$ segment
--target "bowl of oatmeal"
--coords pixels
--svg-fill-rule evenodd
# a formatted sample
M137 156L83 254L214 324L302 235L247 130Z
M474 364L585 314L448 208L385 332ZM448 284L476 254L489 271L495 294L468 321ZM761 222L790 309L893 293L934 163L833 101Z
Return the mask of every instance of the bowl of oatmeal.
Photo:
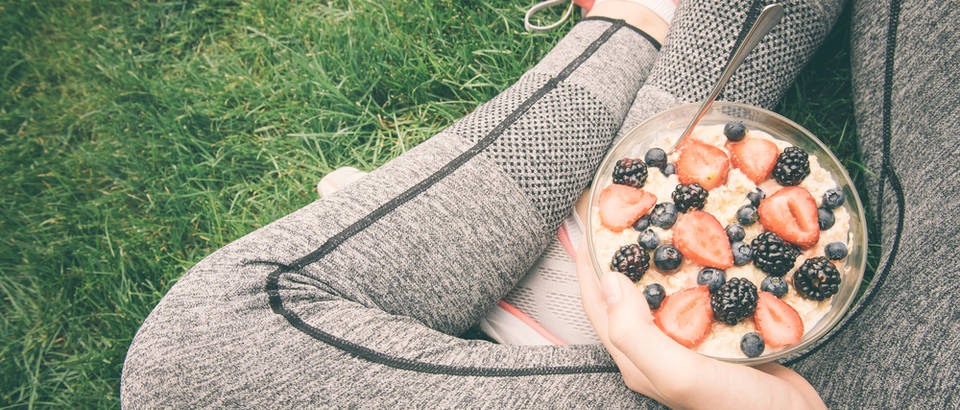
M754 364L789 358L806 351L839 322L856 297L866 265L867 230L858 193L843 166L820 140L793 121L767 110L739 103L715 102L690 136L679 142L680 136L699 104L682 105L653 116L616 141L599 168L593 182L587 219L587 242L593 266L600 276L615 271L626 274L644 293L659 328L676 341L704 355L731 362Z

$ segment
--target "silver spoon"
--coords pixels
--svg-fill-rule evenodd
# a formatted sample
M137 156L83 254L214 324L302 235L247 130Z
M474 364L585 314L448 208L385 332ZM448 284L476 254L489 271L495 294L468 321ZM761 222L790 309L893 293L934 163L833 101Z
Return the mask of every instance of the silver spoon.
M729 60L718 81L708 96L703 102L695 116L677 141L677 145L691 134L694 127L702 118L730 78L746 57L766 34L777 24L784 14L783 6L779 4L772 4L763 8L753 25L742 41L734 54Z

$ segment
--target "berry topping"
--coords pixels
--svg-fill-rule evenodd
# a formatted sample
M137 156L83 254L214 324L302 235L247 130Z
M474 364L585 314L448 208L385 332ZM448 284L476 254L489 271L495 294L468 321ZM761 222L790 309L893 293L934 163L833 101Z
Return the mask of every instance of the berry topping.
M664 150L660 148L653 148L648 150L644 157L644 160L649 167L663 168L666 164L667 156Z
M762 232L758 237L753 239L751 243L754 264L761 270L770 275L777 276L782 276L792 269L796 259L800 253L798 248L794 245L785 241L773 232Z
M666 297L661 306L654 314L654 322L666 335L687 348L693 348L703 341L710 331L712 314L710 303L710 294L707 286L699 286L674 293Z
M644 215L636 220L632 225L633 229L641 232L647 229L650 225L650 219L648 215Z
M611 269L625 274L631 281L636 282L641 279L649 267L649 256L639 245L633 244L629 244L621 247L614 255L611 262Z
M825 246L824 251L827 258L831 260L841 260L847 256L848 251L844 243L840 242L831 242Z
M746 129L745 125L741 122L737 121L732 121L725 124L723 131L728 140L736 142L743 140L746 134Z
M754 207L759 207L760 203L766 196L764 191L758 187L755 191L747 193L746 197Z
M832 227L835 222L835 218L833 212L829 209L821 207L817 209L817 216L819 228L821 231L826 230Z
M642 188L647 178L647 166L642 160L638 159L625 158L617 161L613 173L613 180L614 184L621 184L638 188Z
M764 341L760 334L755 332L746 333L741 339L740 344L741 351L748 357L755 357L759 356L763 353L765 346Z
M722 226L712 214L702 211L691 211L681 216L678 220L674 229L673 242L684 256L700 264L721 269L726 269L733 266L733 258L728 238Z
M742 266L748 263L752 260L753 256L752 250L750 246L744 242L737 241L739 242L731 242L731 249L733 257L733 262L735 266Z
M650 223L655 226L665 229L669 229L676 222L677 216L677 208L673 203L668 202L664 203L659 203L654 206L650 214Z
M737 219L742 226L749 226L757 222L758 218L757 208L751 205L744 205L738 209L736 215Z
M664 176L668 176L672 175L676 173L676 169L675 164L671 163L666 165L661 169L662 173Z
M828 189L824 194L822 198L822 207L829 209L834 209L840 206L844 203L845 197L843 191L836 189Z
M731 157L731 163L733 167L741 170L745 176L755 183L759 183L769 178L772 170L777 162L778 156L778 149L775 143L767 139L753 138L748 138L740 142L727 143L726 147L730 151Z
M807 152L798 147L792 146L784 149L779 155L773 168L772 173L777 182L785 186L794 186L800 184L805 177L810 174L809 160Z
M612 184L603 189L598 198L599 214L602 225L615 232L620 232L629 227L640 217L653 207L656 202L656 196L644 190L618 184Z
M694 182L688 185L678 184L672 194L672 198L677 209L681 212L685 212L691 209L703 210L709 192L703 188L699 183Z
M638 236L638 244L642 247L648 250L652 250L656 248L659 244L659 239L657 234L651 229L647 229Z
M670 272L676 270L681 264L683 260L683 256L679 250L672 245L666 244L668 245L662 245L656 248L653 258L654 260L654 264L661 272Z
M732 242L742 241L745 237L745 233L743 227L739 223L733 222L735 223L728 224L725 228L725 232L727 233L728 239Z
M820 230L818 222L816 202L806 189L799 187L785 187L762 201L758 210L760 222L766 230L774 232L787 241L805 247L811 246L819 242Z
M793 275L795 288L804 298L820 301L829 298L838 292L841 279L840 274L835 265L825 257L816 257L805 260Z
M709 267L705 267L699 271L697 279L697 285L707 285L711 293L716 292L725 282L725 271L718 269Z
M771 276L767 276L761 283L761 290L770 293L779 298L783 297L788 291L789 287L786 281L781 277Z
M741 278L732 278L721 286L711 297L711 306L714 316L714 318L729 325L734 325L741 320L754 314L757 306L757 291L755 285L747 279Z
M666 295L665 290L663 286L657 283L653 283L646 286L643 292L646 300L651 311L658 309L661 305Z
M685 147L679 157L676 164L677 174L681 183L686 184L698 183L705 189L709 190L717 187L725 183L729 166L729 161L725 152L716 147L698 142L692 142Z
M795 343L801 339L804 331L804 327L801 318L795 309L769 292L760 291L758 295L758 300L754 320L757 328L766 343L773 347L783 346Z

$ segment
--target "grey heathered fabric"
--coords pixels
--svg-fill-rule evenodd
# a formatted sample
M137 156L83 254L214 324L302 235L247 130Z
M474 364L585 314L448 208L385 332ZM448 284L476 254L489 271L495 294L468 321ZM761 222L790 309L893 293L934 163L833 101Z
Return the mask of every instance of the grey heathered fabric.
M519 280L555 233L557 214L569 208L573 192L584 189L658 52L649 41L620 22L589 20L582 22L536 67L513 86L463 120L335 194L315 202L232 243L201 261L173 286L141 326L126 356L120 393L124 407L315 407L321 405L387 407L454 407L613 406L656 405L627 389L601 346L537 347L510 346L456 338ZM317 252L332 240L343 240L329 253Z
M955 2L927 1L906 1L902 5L897 31L892 78L890 117L889 163L900 182L905 205L902 236L891 269L872 286L868 304L853 307L857 313L844 328L818 350L792 366L815 386L831 408L960 408L960 394L957 387L960 373L960 276L960 157L960 42L960 9ZM890 8L890 1L864 1L857 4L853 16L852 58L858 134L865 164L878 177L882 163L883 131L882 123L885 59ZM896 199L898 193L889 173L883 199L882 229L883 267L893 249L900 205ZM878 200L877 179L871 179L866 195L874 205Z
M639 92L621 130L622 135L652 115L676 105L703 100L717 81L737 42L751 9L758 12L762 5L773 1L753 0L680 1L663 47L661 57L651 70L650 76ZM746 58L725 87L719 99L750 104L772 109L829 32L841 10L843 0L789 0L779 2L786 8L784 17Z

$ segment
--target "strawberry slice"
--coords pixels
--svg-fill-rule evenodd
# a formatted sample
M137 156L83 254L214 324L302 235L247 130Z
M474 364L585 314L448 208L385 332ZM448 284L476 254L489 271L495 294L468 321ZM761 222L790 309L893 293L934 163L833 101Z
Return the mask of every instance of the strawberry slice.
M764 291L758 291L758 301L754 317L757 328L767 345L774 347L789 345L798 342L803 335L804 327L800 316L795 309L771 293Z
M776 233L785 240L803 247L809 247L815 245L819 240L820 231L818 221L816 201L806 189L798 186L792 186L783 188L762 200L758 209L759 221L765 229Z
M681 183L686 184L698 183L708 191L725 183L729 166L729 161L725 152L716 147L702 143L696 140L687 140L676 164L676 172Z
M712 310L710 304L710 294L707 285L702 285L677 292L666 297L662 303L660 309L654 312L654 322L666 335L687 348L693 348L703 341L709 333L712 320Z
M758 138L747 138L739 142L729 142L725 145L731 155L731 160L732 166L739 169L752 181L757 184L765 180L769 177L778 157L778 149L775 143L769 140Z
M638 219L646 213L655 205L657 200L656 196L644 190L625 185L611 184L601 191L598 201L600 218L602 225L615 232L619 232L629 227Z
M712 214L704 211L691 211L680 216L674 226L673 243L683 255L693 261L706 266L722 269L726 269L733 266L733 257L729 239L724 228Z

